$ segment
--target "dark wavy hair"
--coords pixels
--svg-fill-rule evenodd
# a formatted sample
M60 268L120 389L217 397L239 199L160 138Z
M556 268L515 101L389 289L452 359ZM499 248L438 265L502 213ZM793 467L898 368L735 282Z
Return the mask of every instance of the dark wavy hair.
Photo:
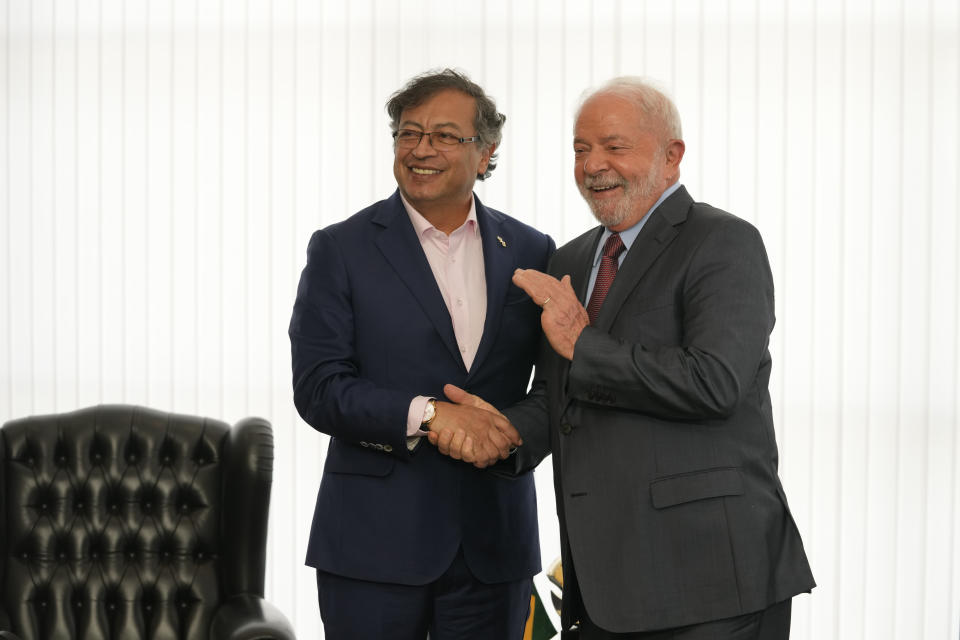
M438 92L449 89L457 90L474 98L477 106L474 123L481 144L488 148L498 146L502 138L502 129L507 116L498 112L494 100L478 85L472 81L464 73L447 68L442 70L431 70L414 77L402 88L393 94L386 104L386 110L391 119L390 125L392 133L398 130L401 115L404 110L421 105ZM497 152L493 152L484 174L478 174L477 179L482 180L488 178L496 167Z

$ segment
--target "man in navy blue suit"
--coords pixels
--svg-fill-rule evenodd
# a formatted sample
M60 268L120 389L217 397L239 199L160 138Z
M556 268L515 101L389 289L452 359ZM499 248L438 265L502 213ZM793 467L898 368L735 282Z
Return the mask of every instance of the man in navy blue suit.
M533 576L540 568L535 492L531 472L512 479L484 470L521 443L516 430L500 415L444 401L443 384L450 382L503 408L525 397L540 334L540 310L510 279L517 268L544 270L555 245L549 237L481 203L472 191L475 180L490 177L505 118L482 89L461 73L446 70L419 75L391 97L387 105L394 142L394 172L399 188L392 196L312 235L290 325L295 405L306 423L331 436L307 551L307 564L316 568L320 608L327 638L415 639L486 638L501 640L522 637ZM424 437L431 430L441 436L440 451Z

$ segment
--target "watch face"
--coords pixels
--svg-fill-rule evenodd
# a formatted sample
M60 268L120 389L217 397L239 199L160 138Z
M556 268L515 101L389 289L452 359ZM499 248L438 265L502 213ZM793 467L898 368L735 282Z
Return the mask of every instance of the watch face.
M421 424L421 428L424 430L428 430L428 428L435 416L436 410L435 404L433 400L430 400L426 406L422 423Z

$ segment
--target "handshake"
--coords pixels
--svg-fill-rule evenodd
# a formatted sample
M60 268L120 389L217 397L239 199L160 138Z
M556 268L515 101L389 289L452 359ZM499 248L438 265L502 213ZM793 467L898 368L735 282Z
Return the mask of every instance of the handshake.
M436 405L436 416L431 424L427 438L443 454L468 463L482 469L508 457L512 450L522 444L519 434L510 421L494 407L482 399L448 383L444 388L444 393L450 402L438 401Z

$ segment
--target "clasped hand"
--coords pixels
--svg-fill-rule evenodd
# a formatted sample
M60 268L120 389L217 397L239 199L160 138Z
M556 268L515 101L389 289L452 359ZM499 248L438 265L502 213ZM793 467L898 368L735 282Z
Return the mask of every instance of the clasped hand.
M486 401L451 384L446 384L443 391L450 402L437 402L436 414L427 436L429 440L443 454L471 464L481 469L509 456L512 449L523 444L519 434L507 418Z

